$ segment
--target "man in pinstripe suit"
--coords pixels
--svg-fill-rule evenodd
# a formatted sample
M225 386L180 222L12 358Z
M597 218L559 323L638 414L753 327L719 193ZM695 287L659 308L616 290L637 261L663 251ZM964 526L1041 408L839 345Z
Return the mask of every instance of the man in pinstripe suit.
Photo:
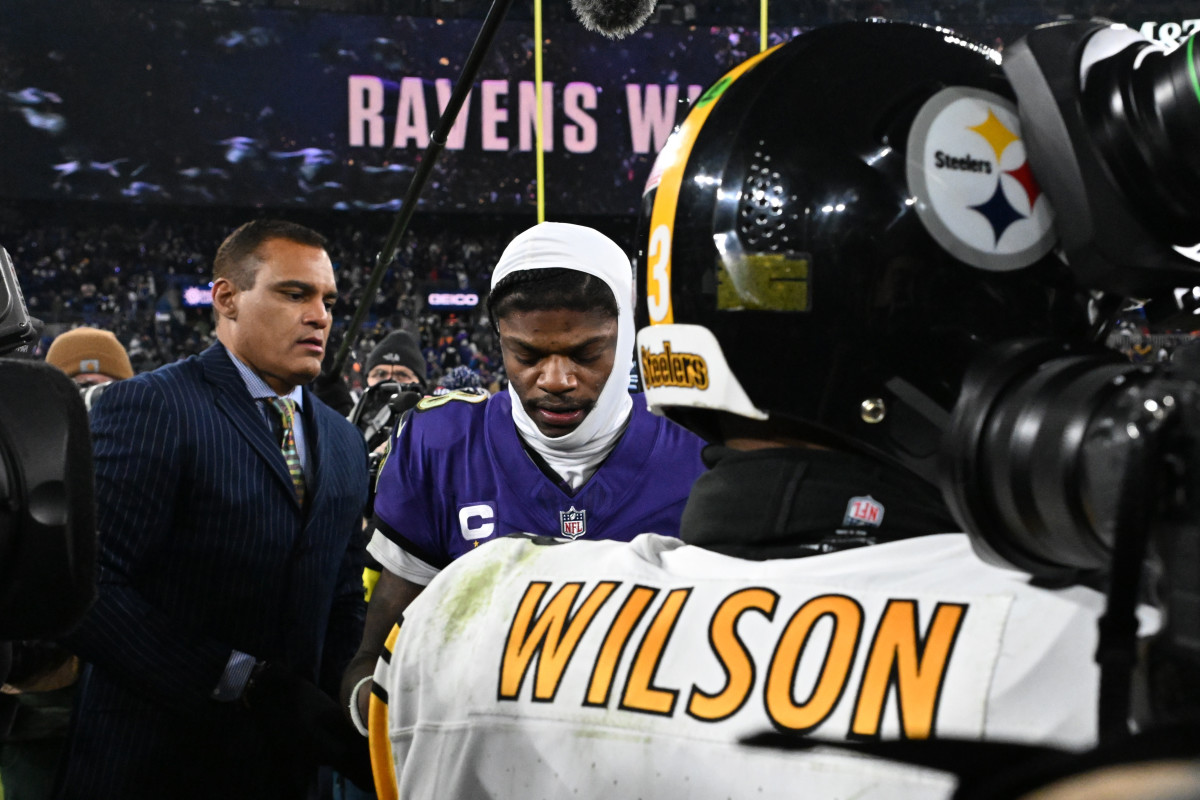
M219 343L192 358L114 385L92 411L99 532L99 593L96 605L67 643L87 662L59 795L66 798L302 798L315 796L317 762L334 763L347 772L366 752L330 696L359 639L363 617L361 516L367 495L367 458L361 434L304 388L319 372L337 289L323 236L287 222L257 221L241 226L222 243L214 262L213 302ZM294 401L294 415L273 411L280 396ZM290 438L284 426L295 416Z

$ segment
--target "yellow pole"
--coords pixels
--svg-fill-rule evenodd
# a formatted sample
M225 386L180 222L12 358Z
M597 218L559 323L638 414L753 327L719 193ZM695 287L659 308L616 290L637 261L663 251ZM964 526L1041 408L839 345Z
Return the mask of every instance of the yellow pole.
M760 52L764 52L767 48L768 44L768 0L760 0Z
M536 144L537 223L545 222L544 171L543 128L544 124L543 111L543 71L542 52L543 48L542 21L542 0L534 0L535 76L536 128Z

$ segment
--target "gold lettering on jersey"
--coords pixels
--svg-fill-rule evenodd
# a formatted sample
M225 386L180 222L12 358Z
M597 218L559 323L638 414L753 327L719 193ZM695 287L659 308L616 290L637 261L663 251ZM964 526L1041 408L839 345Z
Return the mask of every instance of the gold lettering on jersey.
M689 588L673 590L669 593L650 624L635 656L621 702L621 708L665 715L672 714L678 694L677 690L654 687L654 677L679 615L691 592Z
M620 583L607 581L597 584L575 613L570 613L584 584L576 582L565 584L539 613L538 609L542 597L551 584L533 581L526 589L509 632L501 667L499 693L500 699L516 699L532 660L537 654L537 666L534 680L533 699L537 701L553 701L563 674L581 638L597 612Z
M885 712L899 714L898 735L911 739L935 737L939 701L969 606L961 603L938 602L922 632L917 600L887 599L872 631L860 601L842 594L812 596L788 616L781 615L780 596L768 587L743 587L726 596L704 621L695 617L679 628L693 588L664 589L604 580L585 593L585 582L549 583L535 580L527 586L515 610L500 665L499 700L518 701L527 673L534 671L529 700L554 703L569 669L591 674L580 696L557 700L597 709L617 708L638 713L673 715L680 710L697 720L716 723L743 711L757 697L762 704L760 712L782 731L809 732L825 724L840 707L852 702L846 738L856 739L880 737ZM673 686L658 675L678 638L691 638L683 650L723 670L723 683L713 669L696 669L708 684L690 684L685 677ZM756 626L767 623L774 645L749 648L738 630L752 616ZM586 634L611 597L620 606L602 616L608 629Z
M709 383L708 365L703 357L695 354L672 352L669 340L663 343L664 353L653 353L644 346L640 348L640 355L643 379L646 386L653 388L668 386L707 390Z
M855 738L878 736L887 696L893 687L896 691L903 737L911 739L924 739L934 735L936 712L945 673L966 609L966 605L941 603L937 605L923 642L918 629L916 602L911 600L890 600L875 634L855 709L850 735Z
M726 598L716 610L709 626L709 642L727 676L725 684L718 692L710 694L698 688L693 688L687 709L689 715L701 720L716 721L732 716L744 705L755 684L755 666L751 655L738 635L736 627L743 614L750 611L759 611L770 621L773 617L778 595L768 589L753 588L738 591Z
M658 594L658 590L638 585L630 593L606 635L597 657L584 704L590 706L607 706L614 677L625 648L634 629L651 603Z
M768 670L765 697L768 716L782 729L799 732L809 731L818 726L835 708L847 683L853 663L862 626L863 615L861 607L853 598L837 595L826 595L809 600L792 616L781 636ZM798 667L814 627L825 617L833 622L832 638L818 680L807 698L797 703L793 695Z

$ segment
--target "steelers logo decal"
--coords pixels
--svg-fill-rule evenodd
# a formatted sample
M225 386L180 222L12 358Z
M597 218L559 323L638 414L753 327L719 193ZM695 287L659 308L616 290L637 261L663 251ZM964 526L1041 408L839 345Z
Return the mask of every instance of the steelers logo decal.
M951 87L938 92L925 103L914 121L908 142L907 179L920 219L938 243L957 258L980 269L1006 271L1024 268L1046 255L1054 245L1053 210L1032 175L1020 135L1020 124L1014 103L998 95L969 87Z

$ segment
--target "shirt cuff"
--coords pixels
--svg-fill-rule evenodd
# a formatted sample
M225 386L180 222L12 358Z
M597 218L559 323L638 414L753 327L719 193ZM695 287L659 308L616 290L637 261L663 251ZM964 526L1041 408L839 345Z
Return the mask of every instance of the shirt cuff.
M351 721L358 732L365 737L369 737L369 730L366 724L362 719L359 711L358 696L363 686L374 679L372 675L367 675L358 681L354 686L350 694L349 706L348 708Z
M422 560L414 556L389 539L377 527L367 547L368 553L392 574L403 578L417 585L427 586L440 571Z
M231 653L224 671L217 685L211 693L211 698L220 702L231 702L241 697L257 660L252 655L235 650Z

